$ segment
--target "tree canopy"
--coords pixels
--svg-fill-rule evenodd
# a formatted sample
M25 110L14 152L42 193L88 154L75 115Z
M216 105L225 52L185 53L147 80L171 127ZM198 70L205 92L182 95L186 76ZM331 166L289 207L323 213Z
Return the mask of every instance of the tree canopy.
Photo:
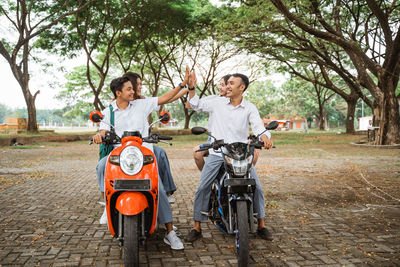
M133 70L141 75L150 95L157 96L166 88L175 86L182 77L184 66L188 64L197 70L201 79L196 90L200 96L216 93L215 86L217 79L231 71L221 68L222 64L239 55L249 58L255 55L264 61L249 64L247 74L277 72L290 74L290 80L278 89L268 82L254 83L259 88L250 90L246 96L254 100L263 115L274 111L275 100L286 108L284 112L317 118L321 128L334 112L336 118L346 116L346 129L349 134L354 132L354 119L360 99L373 110L375 126L379 128L376 144L400 143L399 85L400 65L400 5L399 1L379 0L344 1L308 0L293 1L273 0L269 1L257 0L230 1L217 7L206 0L133 0L77 1L65 0L56 2L24 0L2 2L0 8L18 37L14 40L3 38L0 43L0 53L9 63L14 75L19 82L27 103L30 126L36 119L34 102L38 92L31 94L29 86L29 63L35 50L39 49L67 57L73 57L83 53L86 57L86 62L67 75L68 82L58 96L69 101L76 109L68 110L68 115L77 115L92 107L100 110L107 106L111 96L106 88L111 78ZM308 110L296 109L294 103L290 104L291 95L309 95L302 105ZM183 106L186 100L183 96L180 101L186 128L194 113ZM245 61L238 57L236 61L243 65ZM278 96L287 96L288 100Z

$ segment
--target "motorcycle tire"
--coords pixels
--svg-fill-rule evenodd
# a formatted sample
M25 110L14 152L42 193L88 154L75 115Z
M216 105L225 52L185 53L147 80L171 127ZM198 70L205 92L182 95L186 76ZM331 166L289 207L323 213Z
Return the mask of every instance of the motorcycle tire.
M247 201L237 201L236 204L236 243L238 262L238 266L241 267L248 266L249 252L249 229L248 212Z
M124 232L123 230L124 236L124 258L125 266L139 266L139 215L134 215L132 216L124 216Z

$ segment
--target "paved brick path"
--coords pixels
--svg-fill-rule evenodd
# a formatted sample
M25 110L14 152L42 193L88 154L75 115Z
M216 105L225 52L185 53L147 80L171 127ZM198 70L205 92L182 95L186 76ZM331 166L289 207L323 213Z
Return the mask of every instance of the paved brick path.
M99 225L98 220L103 208L97 203L100 199L97 186L95 170L97 155L96 148L85 143L63 144L36 149L0 150L0 184L3 188L0 194L0 266L123 266L122 253L117 241L110 236L105 226ZM386 266L400 265L400 209L397 202L377 202L369 206L350 204L341 208L322 201L330 196L319 195L309 201L295 195L312 190L315 185L331 187L338 185L331 181L324 184L323 179L315 180L315 184L304 183L292 173L283 171L288 165L308 169L310 177L329 176L329 168L340 168L345 160L337 157L333 165L326 164L329 158L321 156L306 164L297 158L282 160L277 153L274 157L268 157L268 153L264 153L259 163L260 167L269 166L272 172L268 174L261 171L260 177L266 193L267 207L266 224L276 236L274 242L267 242L256 237L251 238L251 266ZM142 266L235 266L234 239L221 233L209 222L203 225L203 239L192 243L185 243L185 251L173 251L161 241L165 232L161 230L150 238L146 248L140 248ZM176 202L173 206L173 215L180 232L184 234L191 228L193 197L199 174L194 167L189 148L178 147L168 151L178 190L175 194ZM399 159L395 158L394 163L400 170ZM315 163L321 169L316 170ZM13 185L3 185L7 182Z

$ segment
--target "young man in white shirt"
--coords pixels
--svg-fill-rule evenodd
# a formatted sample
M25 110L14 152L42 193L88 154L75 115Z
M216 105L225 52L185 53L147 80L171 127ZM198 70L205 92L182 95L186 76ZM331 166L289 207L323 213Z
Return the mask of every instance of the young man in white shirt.
M208 151L198 151L200 148L199 144L198 146L194 147L193 150L193 155L195 163L197 167L200 171L202 170L205 163L204 156L208 155ZM226 74L228 75L223 76L218 84L219 95L212 95L204 97L203 100L208 99L215 97L225 97L226 95L226 87L228 80L231 76L230 74ZM210 138L208 138L207 143L211 142L210 141ZM209 126L211 123L211 121L209 117Z
M233 74L228 81L226 97L217 97L205 100L199 99L194 90L189 90L189 102L193 109L208 112L210 116L209 132L217 139L223 139L225 143L240 142L247 142L249 130L248 126L251 124L253 132L256 136L265 130L265 129L257 109L254 105L243 98L243 92L246 90L249 83L247 76L240 74ZM199 186L195 194L194 205L194 227L189 233L185 239L191 243L201 237L201 222L209 219L201 212L208 212L208 206L212 183L216 177L220 167L224 163L221 155L216 153L210 148L210 155L206 160L201 174ZM258 228L257 232L260 237L267 240L273 240L272 234L267 229L264 224L265 210L265 204L263 191L253 165L251 171L251 175L256 181L256 188L254 194L254 209L257 214L258 224ZM259 137L264 143L264 148L270 149L273 145L269 138L271 133L267 132ZM189 88L192 89L195 78L194 72L189 81Z
M226 90L229 78L233 75L229 74L228 74L223 76L218 84L219 95L210 95L203 98L202 99L203 101L211 99L215 97L226 97ZM202 171L205 161L204 157L205 157L210 153L207 151L197 151L200 149L200 145L199 145L193 148L193 155L195 163L197 167L200 171ZM256 165L257 159L258 161L259 151L255 150L254 153L253 165ZM210 136L207 140L207 143L209 143L211 139ZM211 124L211 119L209 118L208 126L209 125ZM190 103L187 108L191 108ZM196 110L196 108L193 109Z
M140 132L144 138L148 135L149 126L147 120L148 115L160 105L167 103L172 98L186 85L189 75L189 69L187 66L185 80L174 89L159 97L143 99L138 99L134 100L134 92L132 84L127 77L114 79L110 84L110 88L116 99L111 104L113 107L115 119L114 127L117 135L122 136L123 132L129 130L135 130ZM172 214L170 206L162 182L159 182L159 197L158 220L159 224L165 224L167 231L164 242L171 246L172 249L179 250L184 249L183 244L173 229ZM106 108L103 112L105 120L100 125L100 133L93 136L93 141L98 144L102 143L102 138L110 127L106 123L110 124L110 109ZM100 189L104 194L104 177L106 161L108 157L105 157L98 162L97 168L98 180ZM103 213L100 223L107 223L106 213ZM143 143L144 146L152 150L152 145L148 143Z
M162 181L165 190L167 194L168 199L171 204L175 202L173 194L176 190L176 186L174 182L170 168L168 157L165 150L162 147L153 145L153 148L156 159L160 177ZM142 77L137 73L131 72L127 72L122 76L128 78L132 84L135 93L134 96L134 100L139 99L144 99L147 97L142 96L141 92L142 84ZM178 92L179 93L167 102L170 103L174 101L184 95L187 91L187 89L183 89ZM156 111L159 111L160 107L159 105Z

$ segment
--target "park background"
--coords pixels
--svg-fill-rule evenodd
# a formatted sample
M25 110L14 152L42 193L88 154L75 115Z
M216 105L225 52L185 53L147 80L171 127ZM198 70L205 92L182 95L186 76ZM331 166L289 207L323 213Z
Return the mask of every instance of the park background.
M108 87L110 80L128 71L139 72L143 77L146 96L157 96L174 87L182 80L184 66L188 65L197 71L199 79L196 90L201 97L216 93L216 85L221 77L227 73L242 72L250 77L251 84L245 98L257 105L262 118L276 118L284 120L306 119L308 128L323 130L333 129L337 132L353 133L359 128L358 118L372 115L372 124L377 130L375 144L396 144L400 141L399 90L398 84L400 69L399 2L381 1L377 4L370 1L347 1L343 4L320 1L287 2L283 1L200 1L195 0L175 1L61 1L38 2L37 1L7 1L1 4L1 37L0 49L2 70L8 65L8 72L4 72L0 110L0 124L10 117L26 117L28 133L50 125L85 126L90 110L101 110L108 106L112 97ZM164 108L171 112L179 127L186 128L195 125L206 125L207 116L184 108L185 96Z
M98 221L101 210L95 169L98 159L98 147L88 145L92 134L70 134L46 133L42 123L77 127L86 123L89 112L94 109L101 110L109 104L111 96L108 86L111 79L129 70L140 73L144 78L145 96L157 96L181 82L185 64L196 70L199 82L196 91L202 97L216 93L216 84L225 73L244 72L252 82L244 98L254 102L265 120L276 118L307 119L309 130L272 132L275 149L262 150L256 167L265 194L266 224L276 238L272 243L254 237L250 241L250 266L400 266L400 162L399 137L400 2L396 0L325 1L321 0L252 0L232 1L181 0L78 0L41 1L31 0L0 0L0 124L13 117L27 117L27 133L0 135L0 168L0 266L122 266L123 254L116 241ZM177 186L176 201L172 206L174 219L180 232L185 235L192 227L193 199L200 175L192 159L192 148L205 141L207 137L186 134L193 125L206 125L207 116L183 108L183 98L165 107L179 123L176 132L185 134L173 135L173 146L161 144L167 151L173 176ZM147 247L141 249L141 263L151 266L237 266L234 238L223 234L210 221L204 224L203 240L185 243L185 250L176 253L161 241L165 232L161 230L150 239ZM367 137L357 134L357 118L373 115L373 127L377 137L372 144L355 144ZM24 145L9 146L12 137ZM37 141L24 142L37 137Z

